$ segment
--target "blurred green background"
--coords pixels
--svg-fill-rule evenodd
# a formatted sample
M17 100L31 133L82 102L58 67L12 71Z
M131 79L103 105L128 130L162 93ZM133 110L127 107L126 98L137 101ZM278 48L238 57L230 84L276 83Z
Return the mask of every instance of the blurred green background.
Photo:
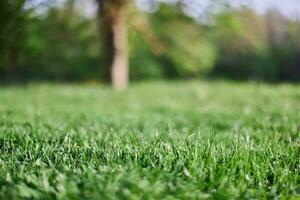
M196 10L198 1L177 2L148 0L143 3L149 7L143 9L135 2L131 3L128 15L130 63L130 80L159 79L185 79L202 77L217 78L226 78L240 80L253 80L277 82L282 81L300 81L300 76L300 24L299 20L285 16L275 9L271 9L264 14L258 13L249 7L235 7L223 1L213 1L206 9L202 9L198 16L186 7L187 3ZM98 31L99 25L96 15L90 15L83 11L83 1L79 0L44 1L24 0L0 0L0 78L2 82L11 81L78 81L103 82L107 81L107 68L102 60L103 53L101 49L101 36ZM96 9L96 5L91 1L90 9Z

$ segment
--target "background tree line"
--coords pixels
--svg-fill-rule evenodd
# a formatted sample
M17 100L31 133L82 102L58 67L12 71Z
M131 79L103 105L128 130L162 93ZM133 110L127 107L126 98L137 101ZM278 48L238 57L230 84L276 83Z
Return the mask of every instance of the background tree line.
M153 1L154 9L148 12L139 10L134 3L128 4L126 1L126 14L121 13L118 23L126 23L125 36L128 40L129 46L123 47L129 51L124 53L129 55L129 66L130 80L154 79L195 78L204 76L215 77L224 77L243 80L248 79L272 81L300 81L300 40L298 36L300 31L300 21L286 17L276 10L270 10L265 15L258 14L248 7L236 8L227 7L216 13L207 13L207 18L200 20L187 14L184 3L180 2L171 4ZM84 15L76 5L76 0L67 0L59 6L49 3L42 12L38 12L39 7L25 7L31 0L2 0L0 5L0 76L2 81L37 80L81 81L107 81L114 78L108 75L112 69L108 67L113 61L109 47L114 48L113 43L109 43L112 32L112 27L105 27L113 19L105 18L102 13L108 12L102 4L106 1L97 0L98 14L93 17ZM123 0L112 0L118 6ZM128 80L123 79L123 85Z

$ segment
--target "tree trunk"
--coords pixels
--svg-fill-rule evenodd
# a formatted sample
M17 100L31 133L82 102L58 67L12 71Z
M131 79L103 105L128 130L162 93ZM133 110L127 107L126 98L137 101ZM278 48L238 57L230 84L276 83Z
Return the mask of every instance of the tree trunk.
M8 66L9 78L12 80L17 80L19 75L20 75L19 73L18 56L18 52L16 47L14 46L10 47L9 46L8 59Z
M99 8L101 20L102 22L100 26L101 36L103 38L103 42L102 42L105 60L106 65L110 68L110 79L113 87L117 90L123 90L127 88L128 84L128 78L129 74L128 65L127 29L126 18L126 5L124 4L115 6L109 3L104 3L105 0L100 0L99 2L100 10Z
M113 61L111 67L111 78L113 86L116 89L122 90L127 88L128 84L128 59L127 38L126 13L125 9L121 8L117 14L116 15L112 25L113 35L114 50Z

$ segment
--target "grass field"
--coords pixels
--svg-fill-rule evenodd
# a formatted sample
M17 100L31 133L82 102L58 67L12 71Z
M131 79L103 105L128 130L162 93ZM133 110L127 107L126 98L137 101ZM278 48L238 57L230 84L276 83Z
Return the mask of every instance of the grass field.
M0 199L300 199L300 86L292 85L268 85L264 84L197 81L187 82L150 82L133 84L127 92L115 93L106 86L78 85L33 84L25 87L15 86L0 86Z

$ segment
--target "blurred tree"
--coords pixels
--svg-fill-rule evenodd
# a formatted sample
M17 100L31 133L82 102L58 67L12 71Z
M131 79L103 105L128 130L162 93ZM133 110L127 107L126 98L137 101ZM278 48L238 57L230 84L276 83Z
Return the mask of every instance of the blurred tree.
M129 24L135 29L131 33L134 31L134 37L130 37L131 51L131 77L135 79L138 78L145 78L147 75L156 78L162 77L167 78L187 78L203 76L212 70L216 57L216 50L207 35L209 31L208 27L202 24L193 17L186 15L184 1L179 1L173 4L162 2L156 2L155 9L147 14L140 14L136 17L132 17Z
M21 55L22 61L26 66L24 76L29 79L35 78L40 79L69 81L104 79L98 75L103 74L99 65L101 65L99 57L99 46L97 43L98 40L94 20L83 16L76 7L75 0L66 0L62 6L48 5L47 9L43 15L35 15L31 16L31 20L27 23L26 34L25 48Z
M19 61L19 53L23 47L24 39L24 30L25 22L27 19L27 12L23 8L26 1L24 0L1 0L0 3L0 70L9 72L10 77L14 77L17 76L20 70L21 64Z
M299 21L289 20L286 16L282 15L277 9L272 9L267 12L265 16L267 25L269 44L271 51L272 59L276 64L276 66L279 72L279 80L300 80L300 69L299 65L300 41L299 39L300 27Z
M139 10L134 3L129 5L129 0L98 0L98 16L88 16L83 13L82 3L87 0L61 0L57 1L45 0L1 0L0 5L0 77L13 77L17 80L22 79L30 80L34 79L47 80L78 81L102 80L110 78L115 88L124 90L128 83L128 56L130 60L130 77L135 80L159 78L186 78L202 76L211 71L215 74L239 79L280 80L300 80L300 41L299 37L300 29L300 22L289 18L274 10L269 11L265 16L256 13L248 8L230 8L216 12L209 12L208 18L198 17L198 13L202 13L200 1L192 0L176 0L172 1L158 0L139 0L143 2L148 2L148 8ZM104 48L99 48L99 40ZM128 37L129 49L127 45L127 31ZM128 32L126 18L128 18Z
M215 40L219 53L215 69L215 73L227 76L231 78L241 79L276 80L278 71L274 65L273 61L270 59L267 32L264 18L256 14L252 9L246 7L240 10L228 10L219 14L215 17L214 32Z
M188 78L193 77L198 77L207 73L210 72L214 64L216 56L216 51L213 45L207 36L208 30L206 26L199 23L192 17L186 15L183 11L182 2L179 3L172 6L165 4L161 4L158 10L152 15L151 20L152 24L157 35L165 48L160 57L163 62L162 65L167 65L165 66L169 76L182 77Z
M127 88L128 84L128 66L127 27L127 5L129 2L129 0L97 0L99 6L98 11L98 17L100 24L99 28L103 39L102 41L104 57L106 65L110 67L110 76L113 87L118 90L122 90Z

